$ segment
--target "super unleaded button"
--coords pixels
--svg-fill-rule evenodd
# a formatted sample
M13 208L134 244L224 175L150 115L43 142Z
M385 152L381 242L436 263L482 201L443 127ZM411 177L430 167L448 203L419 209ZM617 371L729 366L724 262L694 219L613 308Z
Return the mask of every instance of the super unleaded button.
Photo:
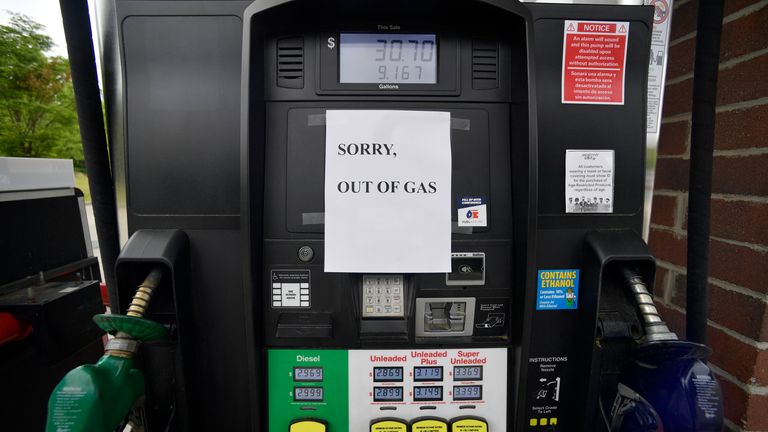
M320 420L308 419L301 419L299 420L295 420L290 424L289 428L289 432L327 432L327 426L324 422Z
M448 432L448 425L446 421L442 419L436 418L417 418L412 421L411 426L411 432Z
M407 425L404 420L389 418L379 419L371 421L370 432L407 432Z
M461 418L452 419L450 428L451 432L488 432L488 424L484 419L476 417L461 417Z

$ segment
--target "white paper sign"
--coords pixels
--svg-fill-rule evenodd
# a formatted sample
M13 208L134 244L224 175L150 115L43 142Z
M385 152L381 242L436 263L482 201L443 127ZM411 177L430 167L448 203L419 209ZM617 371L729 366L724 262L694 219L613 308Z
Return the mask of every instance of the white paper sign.
M566 150L565 195L565 205L567 213L612 213L614 197L614 150Z
M445 112L368 110L328 110L326 117L325 204L325 272L388 273L441 273L450 271L451 239L451 177L450 114Z

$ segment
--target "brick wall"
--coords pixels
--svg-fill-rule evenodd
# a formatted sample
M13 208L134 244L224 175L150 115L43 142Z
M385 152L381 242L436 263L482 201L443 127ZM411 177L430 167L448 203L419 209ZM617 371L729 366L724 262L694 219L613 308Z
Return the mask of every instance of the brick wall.
M726 0L719 73L711 224L709 293L710 297L708 339L714 351L711 362L721 384L725 399L726 430L768 431L768 0ZM685 317L687 197L689 171L692 83L698 0L676 0L671 32L667 81L657 165L649 243L658 259L659 269L656 284L657 301L670 326L683 336Z

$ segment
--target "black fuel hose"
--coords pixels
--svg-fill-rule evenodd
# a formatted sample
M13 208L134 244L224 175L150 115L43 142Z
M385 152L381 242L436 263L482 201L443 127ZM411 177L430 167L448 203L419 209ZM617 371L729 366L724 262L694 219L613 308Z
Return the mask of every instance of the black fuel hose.
M710 202L711 198L716 98L724 0L709 0L698 2L698 19L694 71L688 206L686 330L688 340L697 343L706 344L708 309L708 289L710 222Z
M90 21L87 0L60 0L60 4L71 71L81 137L83 144L84 156L96 226L97 234L105 281L109 291L110 303L114 305L117 298L114 268L119 249L118 231L115 198L100 92L98 82Z

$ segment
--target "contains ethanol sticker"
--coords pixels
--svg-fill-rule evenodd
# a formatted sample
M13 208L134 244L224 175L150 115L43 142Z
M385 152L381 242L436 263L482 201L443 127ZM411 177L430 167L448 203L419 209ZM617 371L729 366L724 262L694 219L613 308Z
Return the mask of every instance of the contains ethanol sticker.
M560 269L556 270L538 270L537 295L536 310L565 310L578 309L579 271L578 269Z

